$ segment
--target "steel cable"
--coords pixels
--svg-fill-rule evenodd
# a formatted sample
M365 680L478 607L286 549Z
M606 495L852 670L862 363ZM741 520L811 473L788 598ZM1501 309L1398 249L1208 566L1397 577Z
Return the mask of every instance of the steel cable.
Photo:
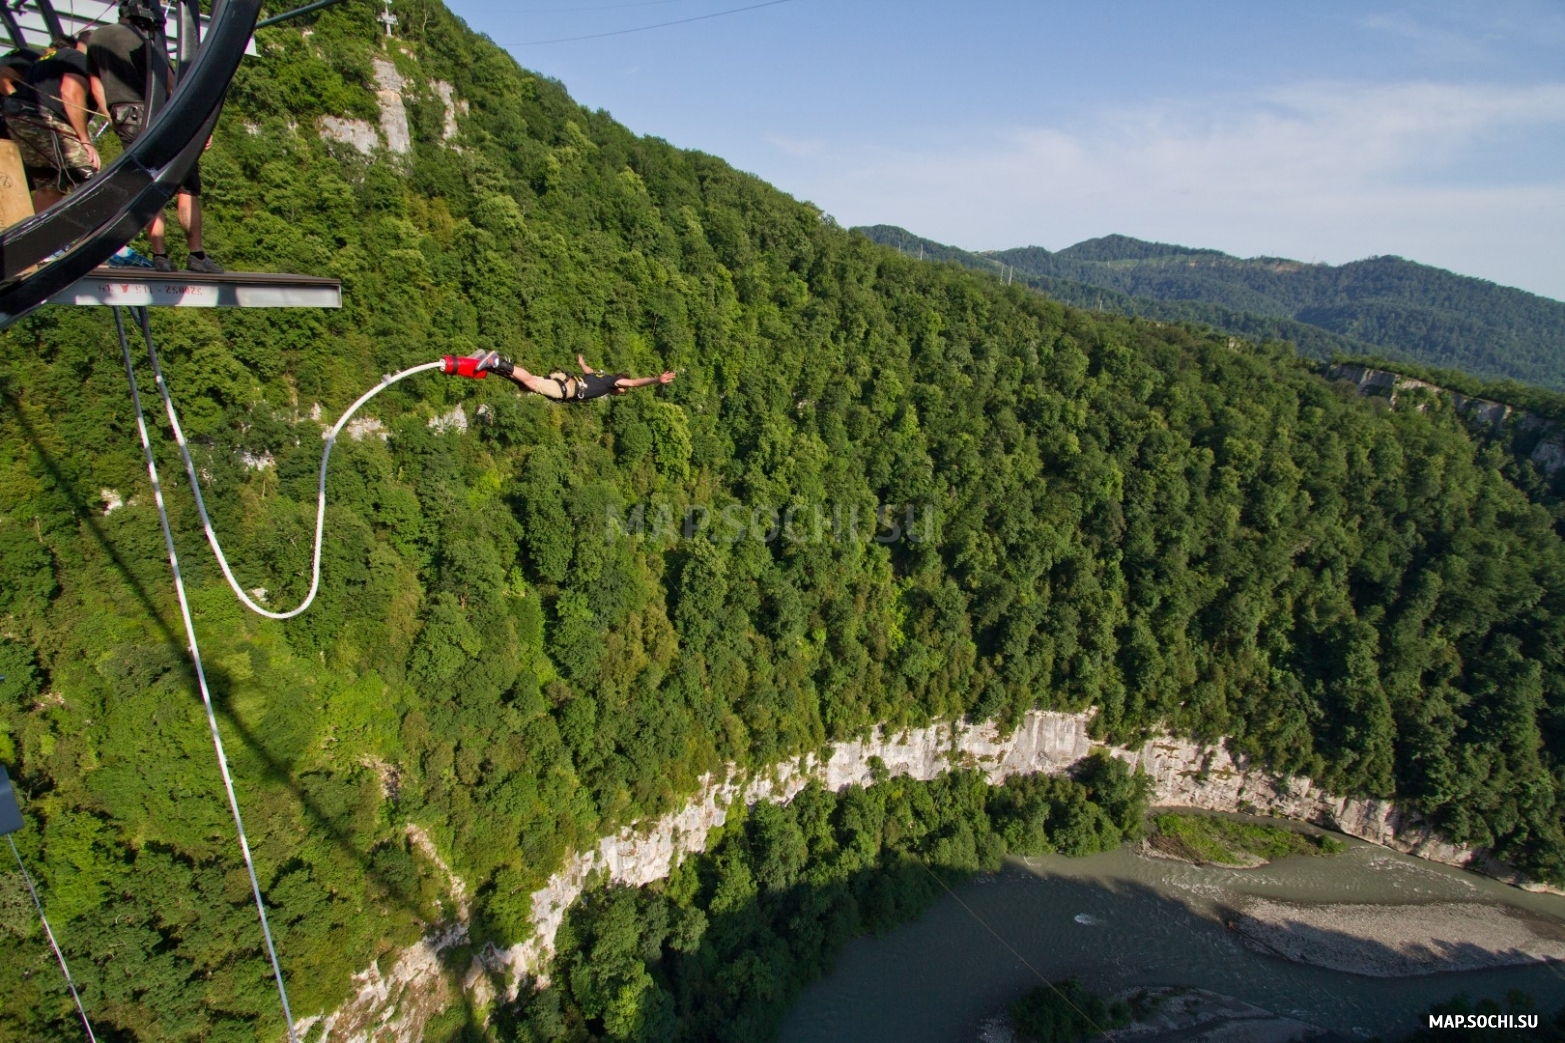
M96 1043L96 1038L64 956L48 921L32 879L28 873L12 838L8 834L7 839L28 891L36 908L50 945L54 952L86 1031L89 1043Z
M290 1041L297 1043L287 992L246 834L197 640L188 598L186 593L146 422L139 395L120 308L115 307L114 316L152 489L173 574L190 654L207 717L224 785L276 982ZM151 342L145 312L142 308L139 318L150 350Z

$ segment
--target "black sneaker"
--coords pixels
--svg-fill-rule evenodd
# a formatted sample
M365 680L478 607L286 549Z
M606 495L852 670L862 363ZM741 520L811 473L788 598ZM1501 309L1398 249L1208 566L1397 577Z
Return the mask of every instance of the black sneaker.
M175 272L176 270L167 254L153 254L152 259L152 266L155 271L169 273Z
M514 369L514 364L509 360L499 355L498 351L476 352L474 357L480 359L475 369L479 372L493 372L507 378L512 376Z
M224 274L226 270L210 257L199 257L192 255L187 260L187 270L194 273L207 274Z

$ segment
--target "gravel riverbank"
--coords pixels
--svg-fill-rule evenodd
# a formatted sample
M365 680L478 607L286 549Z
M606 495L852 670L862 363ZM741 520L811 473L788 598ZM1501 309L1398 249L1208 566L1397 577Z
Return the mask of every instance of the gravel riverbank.
M1565 925L1555 919L1496 904L1443 902L1426 904L1318 904L1292 903L1247 896L1224 914L1224 922L1239 933L1251 948L1299 963L1374 977L1398 977L1565 961Z

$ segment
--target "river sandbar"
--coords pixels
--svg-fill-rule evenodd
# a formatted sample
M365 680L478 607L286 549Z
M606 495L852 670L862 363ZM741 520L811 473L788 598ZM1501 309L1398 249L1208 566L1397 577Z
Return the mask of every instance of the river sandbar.
M1425 904L1296 903L1246 895L1224 919L1254 949L1299 963L1371 977L1398 977L1565 961L1565 923L1499 904L1445 902Z

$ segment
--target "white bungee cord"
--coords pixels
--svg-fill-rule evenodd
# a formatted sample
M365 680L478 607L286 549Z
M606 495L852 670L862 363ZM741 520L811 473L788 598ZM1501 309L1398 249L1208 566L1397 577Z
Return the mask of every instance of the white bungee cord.
M425 363L382 377L381 381L358 398L324 435L325 443L319 468L317 514L314 539L311 583L308 594L300 605L286 612L274 612L263 607L250 597L233 574L208 515L201 490L199 478L158 360L144 308L140 313L140 321L156 383L161 395L174 437L181 454L207 540L227 582L241 603L253 612L272 620L288 620L305 612L313 602L319 589L326 502L326 485L329 461L337 437L356 412L372 398L393 384L416 374L445 367L443 360Z

